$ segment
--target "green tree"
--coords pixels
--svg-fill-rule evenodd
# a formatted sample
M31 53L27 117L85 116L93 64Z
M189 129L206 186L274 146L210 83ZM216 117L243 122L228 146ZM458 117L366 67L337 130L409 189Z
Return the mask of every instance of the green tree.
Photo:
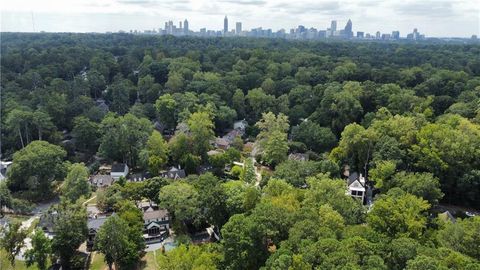
M251 184L255 184L256 182L257 177L255 172L255 168L253 163L253 159L251 158L245 158L244 160L244 164L242 172L240 176L240 179L245 182Z
M8 171L8 186L13 191L20 191L22 190L31 192L31 199L36 200L42 198L51 194L52 190L51 184L54 180L63 178L65 174L65 167L63 161L67 153L60 147L44 141L34 141L21 150L15 153L13 157L13 163Z
M3 218L4 216L4 211L5 207L11 208L12 206L12 196L10 190L9 190L5 181L1 181L3 182L0 182L0 218Z
M191 154L193 152L192 149L193 147L191 138L186 135L185 133L179 132L177 134L172 137L168 143L168 147L170 150L170 155L172 159L175 163L180 163L180 162L187 154Z
M141 154L144 160L143 162L148 168L150 173L154 176L159 176L160 172L167 162L168 160L168 154L169 152L168 145L159 132L153 131L146 143L146 147Z
M159 267L158 270L185 269L195 269L214 270L219 268L222 257L221 253L211 244L208 244L199 246L195 245L188 245L190 246L181 245L170 251L157 255L157 263Z
M350 164L353 170L354 169L363 171L366 170L374 152L376 142L378 135L375 130L367 129L355 123L347 125L343 132L338 146L331 151L330 158L336 162Z
M205 156L210 147L210 142L214 137L214 125L211 119L211 116L206 112L197 112L192 114L189 118L187 122L190 130L193 144L196 154L203 157Z
M176 117L177 107L178 105L176 101L172 96L171 94L165 94L161 96L160 96L155 103L155 106L159 120L163 123L169 128L174 128L176 124Z
M271 165L275 165L286 159L288 150L289 149L287 139L287 132L289 128L288 117L281 113L277 116L270 112L268 113L262 113L262 119L255 124L261 130L257 137L257 140L260 146L262 153L262 157L267 163Z
M233 215L224 226L221 231L223 237L222 242L224 249L224 259L227 268L232 270L239 269L258 269L265 261L268 256L267 249L265 244L264 233L261 226L253 221L255 220L244 215Z
M185 220L193 220L197 216L199 211L198 206L199 195L196 189L192 185L182 182L176 181L172 183L161 188L159 195L160 207L168 209L171 214L177 219L182 221Z
M307 178L307 184L310 188L306 190L302 204L306 207L317 209L324 204L328 204L344 218L347 224L357 224L364 221L364 210L360 202L345 194L345 181L338 179L332 179L327 176L329 175L320 174L316 176Z
M139 159L140 151L144 148L147 141L153 130L151 122L147 119L143 118L138 118L131 114L127 114L124 116L116 116L113 114L108 114L102 121L101 126L102 134L101 143L99 148L99 152L102 156L112 160L123 162L127 162L131 167L135 167Z
M245 96L242 90L240 89L236 89L232 97L232 105L233 109L235 109L239 118L244 118L245 116Z
M314 151L320 153L331 150L336 143L336 137L329 128L322 127L316 123L312 121L306 120L299 125L292 128L292 139L296 141L303 142L309 149Z
M111 102L110 109L118 114L122 115L128 112L130 105L130 94L135 91L132 83L130 80L122 79L121 77L117 77L113 83L107 88L107 92L111 98Z
M70 166L68 172L62 187L62 194L72 202L74 202L81 197L88 198L90 195L91 190L90 185L88 182L89 172L87 167L82 163L75 163Z
M427 201L410 194L402 192L400 189L391 189L388 194L377 200L372 210L368 213L367 220L368 224L377 231L391 237L397 237L404 236L414 238L420 237L426 227L426 221L425 211L431 208Z
M55 233L55 235L52 241L52 251L60 260L62 268L69 269L71 264L71 260L79 246L86 240L88 230L87 227L87 213L85 208L80 201L73 204L67 201L63 200L54 208L57 213L57 216L55 220L53 229Z
M104 254L106 263L107 263L110 269L112 269L112 265L115 264L115 269L132 269L137 261L139 257L138 251L135 248L135 244L130 241L129 236L128 224L123 219L116 215L113 215L107 219L98 232L95 238L95 249Z
M439 200L443 197L440 187L439 179L435 177L430 173L413 173L399 172L393 176L393 182L398 183L398 186L403 190L426 200L432 205L437 204Z
M96 123L83 116L79 116L73 119L73 128L72 133L76 141L76 145L78 149L84 150L95 151L98 146L99 139L100 135L100 126Z
M26 230L20 228L22 224L15 222L8 224L8 227L2 229L0 232L3 235L0 239L0 247L4 249L7 254L7 258L13 267L15 265L15 258L20 252L24 245L24 239L26 238L27 234Z
M51 240L45 236L44 232L40 229L37 229L33 235L31 241L32 249L27 250L25 253L26 262L27 266L31 266L36 263L38 268L41 270L47 269L47 261L52 252L51 247Z
M438 233L438 239L443 246L450 248L456 251L461 252L478 260L480 260L480 250L476 246L480 238L480 217L476 216L476 217L464 219L463 220L459 219L456 223L447 223Z

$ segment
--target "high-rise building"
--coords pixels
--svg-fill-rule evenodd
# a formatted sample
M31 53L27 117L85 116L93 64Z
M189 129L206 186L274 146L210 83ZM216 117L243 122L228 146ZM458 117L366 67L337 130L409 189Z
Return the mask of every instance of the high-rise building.
M189 24L187 19L185 19L184 22L184 26L183 30L185 35L188 35L189 33Z
M400 35L399 31L392 31L392 36L391 34L392 39L398 40L399 38L400 40Z
M236 35L240 35L240 34L242 31L242 23L240 22L236 22L236 27L235 31Z
M352 25L352 21L349 19L344 29L344 33L346 38L350 38L353 37Z
M363 39L364 37L364 32L358 31L357 32L356 38L357 37L359 39Z
M375 38L378 39L382 38L381 37L381 34L379 30L378 32L377 30Z
M225 16L224 21L224 25L223 32L225 36L228 32L228 20L227 16Z
M336 20L332 20L331 23L330 31L331 30L333 32L335 32L337 29L337 22Z

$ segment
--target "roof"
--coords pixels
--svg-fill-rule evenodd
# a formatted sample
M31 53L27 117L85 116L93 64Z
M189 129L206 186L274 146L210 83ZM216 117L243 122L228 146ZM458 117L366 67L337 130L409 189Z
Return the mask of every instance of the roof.
M143 217L144 221L147 221L155 219L159 219L164 218L169 216L169 213L167 209L160 209L158 210L152 211L148 211L143 213Z
M102 186L110 186L113 182L114 180L112 176L110 175L93 175L95 176L91 176L90 181L91 184L97 186L101 187Z
M127 165L123 163L117 163L112 165L111 172L123 172L127 169L126 168Z
M90 229L97 230L104 224L108 217L104 216L105 217L100 217L89 219L87 222L87 226L90 231Z
M215 144L221 146L229 146L229 142L224 138L216 138L215 140Z
M288 159L292 160L301 161L308 161L309 158L307 154L299 153L291 153L293 154L289 154Z
M165 125L164 125L160 122L159 121L155 121L154 124L154 128L161 133L163 133L164 129L165 129Z
M438 217L444 221L450 221L454 223L456 222L456 219L448 210L442 213L438 214Z
M132 182L140 182L146 180L148 178L147 175L148 174L140 173L133 173L128 176L128 180Z
M185 170L176 168L177 167L172 167L169 171L165 172L162 173L161 176L167 178L174 179L185 178L186 176Z
M355 172L351 173L348 177L348 181L347 183L349 187L353 182L354 182L359 179L359 176L357 172Z

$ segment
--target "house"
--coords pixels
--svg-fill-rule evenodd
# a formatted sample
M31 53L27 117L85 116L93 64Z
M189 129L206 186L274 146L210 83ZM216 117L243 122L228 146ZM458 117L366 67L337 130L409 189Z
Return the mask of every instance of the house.
M129 172L129 169L127 165L123 163L116 163L112 165L112 166L110 174L113 179L117 180L121 177L122 177L126 178Z
M49 210L41 215L38 223L37 227L41 228L45 235L50 238L54 236L54 224L58 216L58 212L54 210Z
M151 210L149 209L154 210L158 209L158 205L155 203L151 201L141 201L137 203L137 208L138 208L143 212L149 211Z
M214 145L215 147L221 149L226 150L230 147L230 143L224 138L217 137L216 139L215 137Z
M143 213L144 227L144 238L147 243L153 243L163 241L169 234L170 222L170 218L168 210L164 209L160 209L156 210L150 207Z
M155 121L154 124L154 129L158 131L161 134L163 134L165 130L165 125L158 121Z
M0 161L0 181L5 180L7 176L7 172L8 168L12 165L12 161Z
M91 176L89 181L91 185L96 187L97 188L102 188L111 186L115 180L111 175L95 175Z
M244 120L235 121L233 127L236 130L240 130L244 132L248 126L248 122L247 121L243 119Z
M438 214L438 218L444 221L445 222L450 222L455 223L456 221L456 219L448 210L442 213Z
M290 154L289 154L288 158L289 160L302 161L308 161L309 159L308 155L303 153L292 153Z
M129 174L128 179L129 182L142 182L151 177L150 176L148 173L131 173L133 174Z
M104 102L106 101L102 99L98 99L94 101L96 102L96 107L104 114L108 113L109 109L109 106Z
M356 172L354 172L350 174L349 175L347 179L347 194L355 198L356 198L360 199L363 204L366 194L366 182L365 177L361 176L363 175Z
M175 179L181 179L186 177L186 175L185 170L179 168L173 167L171 167L171 169L165 172L163 172L161 173L161 177L177 180Z
M88 233L87 240L86 245L87 243L87 251L92 251L93 249L95 239L96 235L97 234L100 227L104 224L108 217L107 216L99 217L95 216L95 217L88 220L87 223Z

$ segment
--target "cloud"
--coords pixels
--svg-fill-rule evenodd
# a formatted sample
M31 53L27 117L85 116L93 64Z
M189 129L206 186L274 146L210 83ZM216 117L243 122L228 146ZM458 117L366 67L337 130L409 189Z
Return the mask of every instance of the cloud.
M415 1L399 2L392 6L395 12L401 15L413 16L432 17L448 17L455 16L456 14L453 3L453 1L435 0L429 0L425 1Z
M339 15L346 14L348 6L342 4L338 1L320 1L322 2L314 1L302 1L294 2L288 1L290 2L280 2L271 7L275 10L283 12L289 14L309 14L332 15Z
M223 3L233 4L238 5L249 5L262 6L266 4L267 2L263 0L218 0L218 2Z

